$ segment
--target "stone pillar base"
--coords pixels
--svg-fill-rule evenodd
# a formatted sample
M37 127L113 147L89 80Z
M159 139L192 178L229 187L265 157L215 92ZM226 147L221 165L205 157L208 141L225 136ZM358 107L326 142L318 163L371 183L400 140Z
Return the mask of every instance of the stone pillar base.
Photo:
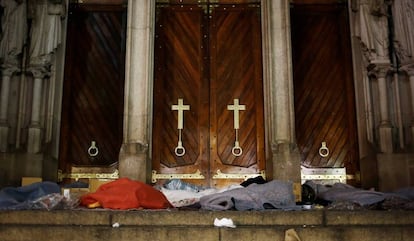
M148 145L143 144L139 143L124 143L121 148L119 158L119 173L120 177L126 177L135 180L141 181L146 183L150 183L150 165L147 164L147 160L149 160L148 155Z
M413 124L410 128L411 134L411 147L414 148L414 126Z
M0 152L6 152L8 147L8 138L9 128L10 127L2 125L4 126L0 126Z
M398 153L386 154L377 154L378 172L379 179L378 182L379 191L384 192L391 192L404 187L414 186L414 166L411 164L414 163L414 155L411 153Z
M42 170L43 154L32 154L21 152L11 152L0 155L0 186L20 186L21 184L22 177L42 177L43 172ZM56 169L54 171L56 174Z
M380 151L383 153L393 153L392 131L392 130L391 126L387 125L384 125L379 127L379 142Z
M295 183L301 183L301 159L300 154L297 149L295 145L291 143L280 143L272 145L273 179L278 180L291 181Z
M29 130L28 135L28 139L27 152L30 153L38 153L41 151L42 137L42 131L40 127L30 127Z

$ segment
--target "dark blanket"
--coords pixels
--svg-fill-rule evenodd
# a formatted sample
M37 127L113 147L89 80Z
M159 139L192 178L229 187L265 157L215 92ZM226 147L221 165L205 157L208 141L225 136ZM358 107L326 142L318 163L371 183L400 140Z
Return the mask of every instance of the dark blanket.
M307 181L305 184L313 189L316 194L319 201L327 201L331 209L338 209L371 208L387 209L414 209L414 187L410 187L402 188L393 192L380 192L372 190L366 190L354 187L350 185L342 183L336 183L332 185L325 185L317 184L311 181Z
M293 191L293 184L289 182L274 180L264 184L258 184L254 183L244 188L239 188L204 196L200 198L200 204L202 209L209 210L232 210L232 209L244 211L245 210L254 210L277 209L296 209L295 199Z
M7 187L0 190L0 209L20 210L23 209L32 209L35 205L35 201L42 197L55 193L60 193L60 188L58 184L51 182L40 182L29 185L20 187Z
M347 184L341 183L336 183L331 187L327 187L322 191L318 192L318 197L321 199L333 202L344 201L357 204L361 206L367 206L375 204L384 201L385 197L384 193L370 190L365 190L357 188Z

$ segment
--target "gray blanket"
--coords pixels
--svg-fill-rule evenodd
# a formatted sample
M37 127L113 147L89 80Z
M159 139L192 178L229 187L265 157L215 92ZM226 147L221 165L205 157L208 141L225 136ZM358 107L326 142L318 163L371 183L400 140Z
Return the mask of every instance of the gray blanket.
M244 188L239 188L226 191L221 193L217 193L201 197L200 200L200 205L202 209L209 210L231 210L233 209L242 211L247 210L281 209L294 209L296 208L293 190L293 184L290 182L286 182L274 180L264 184L252 184Z

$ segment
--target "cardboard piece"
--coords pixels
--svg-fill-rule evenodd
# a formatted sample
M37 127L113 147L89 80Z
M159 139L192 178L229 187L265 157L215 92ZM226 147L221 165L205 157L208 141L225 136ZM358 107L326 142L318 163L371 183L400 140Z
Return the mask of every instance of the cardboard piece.
M39 182L42 182L42 178L40 177L22 177L21 184L21 186L24 186Z

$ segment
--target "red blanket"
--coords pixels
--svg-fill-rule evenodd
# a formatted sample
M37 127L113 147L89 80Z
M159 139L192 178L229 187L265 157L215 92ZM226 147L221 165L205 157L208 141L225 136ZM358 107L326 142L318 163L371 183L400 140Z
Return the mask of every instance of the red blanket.
M112 182L101 185L96 192L87 194L81 197L81 205L89 207L95 207L99 206L110 209L132 209L136 208L153 209L162 209L172 207L172 206L168 201L164 194L151 186L142 182L131 180L127 178L121 178Z

